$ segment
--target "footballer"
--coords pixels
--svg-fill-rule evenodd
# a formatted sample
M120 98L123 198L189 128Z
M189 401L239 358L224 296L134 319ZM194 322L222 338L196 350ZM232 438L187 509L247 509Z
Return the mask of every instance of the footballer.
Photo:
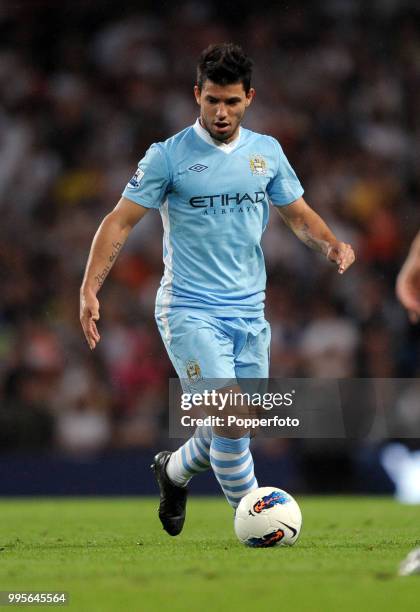
M241 379L263 379L268 377L269 363L270 327L264 316L266 275L261 239L267 224L271 204L278 211L284 221L302 242L336 264L340 275L356 260L352 247L338 240L320 216L305 202L301 184L277 140L270 136L253 132L241 126L245 112L254 99L255 91L251 86L252 62L241 48L231 43L210 45L199 58L194 96L201 112L194 124L162 142L151 144L114 209L103 220L93 240L80 293L80 319L88 344L93 350L100 340L97 325L99 314L98 292L132 229L150 209L158 209L162 217L164 274L157 294L155 316L164 345L186 392L195 393L205 390L208 379L218 380L218 389L237 390ZM195 474L212 468L229 504L235 509L242 498L257 487L248 431L217 425L211 428L202 427L175 452L163 451L157 454L152 465L160 488L159 516L165 530L175 537L184 526L188 483Z

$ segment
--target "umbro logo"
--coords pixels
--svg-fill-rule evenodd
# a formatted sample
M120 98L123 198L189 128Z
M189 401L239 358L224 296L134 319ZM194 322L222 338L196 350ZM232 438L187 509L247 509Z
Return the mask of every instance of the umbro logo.
M198 172L201 172L208 168L207 166L200 164L196 164L192 166L187 169L200 173Z

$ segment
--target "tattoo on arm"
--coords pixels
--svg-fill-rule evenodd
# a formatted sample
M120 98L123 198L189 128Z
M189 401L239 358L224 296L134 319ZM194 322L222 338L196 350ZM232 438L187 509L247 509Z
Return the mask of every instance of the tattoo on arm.
M112 243L113 250L109 256L108 260L109 262L101 272L94 277L97 282L99 287L102 286L118 254L122 247L122 243L118 241Z
M328 256L328 252L331 245L337 242L333 233L327 225L319 215L309 207L300 205L297 209L292 207L290 211L286 208L284 212L278 208L280 214L285 222L288 226L302 242L310 248Z
M122 245L119 241L117 242L112 242L113 250L110 256L109 257L109 262L112 263L115 259L117 256L119 252L122 247Z
M305 221L300 228L296 230L298 237L309 247L322 253L326 254L328 250L329 243L325 240L320 239L313 236L310 231L309 225Z

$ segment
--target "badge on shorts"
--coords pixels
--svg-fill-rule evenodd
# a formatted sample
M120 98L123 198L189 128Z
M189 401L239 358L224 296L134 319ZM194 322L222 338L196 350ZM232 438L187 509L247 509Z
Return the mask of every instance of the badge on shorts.
M196 382L202 379L201 369L199 364L198 361L194 360L190 360L186 362L186 370L188 377L188 379L192 382Z

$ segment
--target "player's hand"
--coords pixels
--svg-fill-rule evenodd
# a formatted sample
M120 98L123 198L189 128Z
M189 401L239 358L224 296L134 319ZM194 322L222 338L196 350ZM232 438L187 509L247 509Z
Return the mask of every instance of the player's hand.
M420 263L414 258L409 258L402 267L396 282L396 293L398 298L408 313L409 318L412 323L417 323L420 319Z
M95 348L100 339L100 336L98 332L96 323L99 319L99 302L96 296L93 292L80 292L80 320L86 339L91 350Z
M343 274L355 261L355 255L352 246L343 242L338 242L333 244L328 247L327 256L328 260L337 264L339 274Z

